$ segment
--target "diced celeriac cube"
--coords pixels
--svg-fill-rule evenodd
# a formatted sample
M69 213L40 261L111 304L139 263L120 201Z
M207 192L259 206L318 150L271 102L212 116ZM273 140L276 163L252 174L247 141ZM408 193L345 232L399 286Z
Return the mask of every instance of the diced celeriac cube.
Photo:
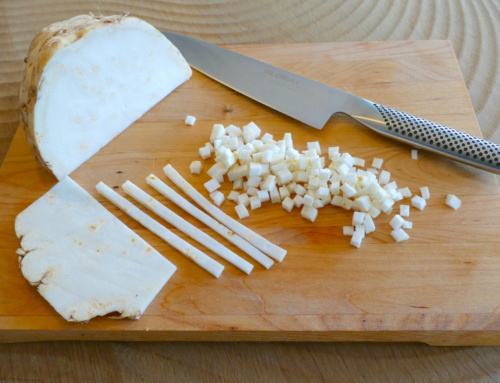
M363 239L363 233L362 235L361 231L357 231L355 230L351 238L350 244L355 247L358 248L360 247Z
M383 163L383 159L378 158L374 158L372 162L372 167L374 168L379 169L381 168Z
M380 172L379 179L379 183L382 185L389 183L391 175L391 174L389 171L383 170Z
M360 158L355 158L354 165L354 166L363 167L365 166L365 160Z
M398 214L396 214L391 220L389 223L392 228L395 229L401 228L403 224L406 221Z
M270 197L272 203L277 203L281 201L280 192L279 194L278 188L274 187L269 193Z
M210 148L209 148L206 146L199 148L199 153L202 159L205 159L203 160L210 158L211 154Z
M261 201L258 196L253 196L249 198L250 202L250 207L253 211L254 210L261 207Z
M402 229L412 229L413 225L413 223L409 221L407 221L405 220L402 226Z
M391 233L392 238L397 242L401 242L409 239L409 235L401 228L400 228L393 230Z
M314 141L316 142L308 142L307 145L308 150L315 150L318 155L321 155L321 149L319 143L319 141Z
M307 194L305 195L304 196L302 202L304 206L309 206L309 207L313 206L314 200L314 199L311 195Z
M424 198L426 200L430 198L430 192L428 187L426 185L425 187L421 187L420 190L422 198Z
M298 208L303 205L303 198L302 196L297 194L293 199L295 206L296 207Z
M377 218L380 213L380 210L379 210L375 207L373 205L369 212L370 216L373 218Z
M461 200L457 197L454 195L447 195L445 202L446 205L455 210L459 209L461 206Z
M213 144L216 139L220 139L223 135L224 137L225 131L224 126L221 124L214 124L210 138L210 142Z
M202 165L200 161L192 161L190 165L190 170L192 174L200 174L202 169Z
M357 194L357 192L355 188L354 188L350 185L346 183L344 183L340 188L343 192L346 197L352 197Z
M210 192L210 197L211 197L213 201L216 206L220 206L224 200L224 198L225 198L223 193L217 190L211 193Z
M214 192L217 189L221 187L221 185L216 179L212 178L204 184L204 186L207 190L210 193Z
M261 202L265 202L270 200L270 193L268 191L264 190L258 190L257 192L257 196Z
M188 115L185 120L185 124L191 126L193 126L196 120L196 118L194 116Z
M283 187L279 187L279 193L281 200L284 200L285 198L290 196L290 192L288 188L285 186L281 186Z
M282 206L286 211L291 212L293 208L295 205L294 200L293 200L288 196L286 197L285 197L282 203Z
M352 226L357 226L363 224L364 219L365 217L365 213L356 211L356 212L353 213L352 222Z
M239 204L235 206L235 210L239 218L241 219L245 218L249 216L249 213L246 207L242 204Z
M316 208L309 206L303 206L303 207L301 211L301 216L306 219L312 222L314 222L316 219L318 214L318 210Z
M408 198L412 196L412 194L409 188L407 187L402 188L398 189L398 191L403 197L404 198Z
M410 206L408 205L400 205L400 211L399 215L402 217L409 217L410 215Z
M238 204L241 204L247 207L250 205L250 198L247 193L243 193L238 195L238 201L237 199Z
M363 223L363 225L365 229L365 233L368 234L374 232L376 228L375 224L372 217L367 213L365 213L365 217Z
M343 226L343 235L346 236L352 236L354 233L354 226Z
M230 192L227 197L228 200L238 203L239 192L238 194L238 192L233 190L233 191Z
M419 196L414 196L411 200L412 206L420 210L423 210L426 206L426 200L423 198Z
M247 178L247 184L248 186L257 187L259 186L262 180L262 178L258 176L252 176Z

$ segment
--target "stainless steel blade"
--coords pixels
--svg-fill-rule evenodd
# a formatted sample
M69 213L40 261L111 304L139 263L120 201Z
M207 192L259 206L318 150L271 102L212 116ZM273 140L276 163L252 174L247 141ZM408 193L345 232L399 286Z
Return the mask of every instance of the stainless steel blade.
M181 52L192 67L219 82L259 102L317 129L322 129L328 120L336 113L346 114L373 130L385 136L485 170L500 174L500 145L482 139L416 116L378 104L296 74L284 70L195 38L168 32L162 32Z

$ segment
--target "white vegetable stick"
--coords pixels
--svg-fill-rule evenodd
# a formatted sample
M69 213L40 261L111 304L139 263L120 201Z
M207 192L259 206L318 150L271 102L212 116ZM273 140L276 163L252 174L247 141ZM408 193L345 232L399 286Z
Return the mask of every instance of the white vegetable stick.
M160 202L131 182L127 180L122 186L123 190L141 204L149 209L169 223L195 240L243 271L249 275L254 266L248 262L187 221L169 209Z
M214 260L176 235L152 218L143 212L133 204L110 188L101 181L96 186L97 191L104 197L142 225L168 243L187 257L216 277L219 278L224 268L224 266Z
M168 178L173 182L212 216L220 221L242 237L247 240L260 250L279 262L283 260L286 254L286 250L282 249L238 222L229 216L212 204L191 185L169 164L163 169Z
M269 269L274 262L267 256L251 244L204 212L185 199L153 174L151 174L146 179L147 183L160 193L206 225L235 245L266 268Z

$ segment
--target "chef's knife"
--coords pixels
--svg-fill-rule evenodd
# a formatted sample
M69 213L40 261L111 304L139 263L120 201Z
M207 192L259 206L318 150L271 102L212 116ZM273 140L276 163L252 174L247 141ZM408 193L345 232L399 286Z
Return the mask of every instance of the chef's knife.
M168 32L162 33L178 48L192 67L219 82L263 104L317 129L322 129L329 119L336 113L346 114L380 134L461 162L495 173L500 174L500 145L482 139L436 123L356 96L326 85L195 38Z

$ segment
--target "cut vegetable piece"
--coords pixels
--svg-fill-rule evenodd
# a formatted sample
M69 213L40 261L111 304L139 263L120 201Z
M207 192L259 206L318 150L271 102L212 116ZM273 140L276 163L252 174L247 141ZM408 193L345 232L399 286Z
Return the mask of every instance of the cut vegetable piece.
M408 205L400 205L400 216L403 217L409 217L410 215L410 206Z
M410 221L404 221L404 222L401 228L404 229L412 229L413 227L413 223Z
M261 207L261 201L258 196L253 196L251 197L250 198L250 206L251 210L253 210L257 209Z
M69 321L88 321L92 318L114 312L120 313L119 318L138 318L175 271L176 267L125 225L69 177L65 177L45 194L16 217L15 226L16 235L21 238L20 267L24 277L32 284L37 286L39 292L54 308L63 317Z
M409 239L410 238L408 234L401 228L399 228L397 229L392 231L391 234L392 238L397 242L401 242Z
M214 217L230 228L242 237L247 240L263 252L281 263L286 254L286 250L280 248L227 215L222 211L212 204L191 185L184 179L180 175L170 164L164 167L164 171L168 178L173 182L205 210Z
M391 175L391 173L385 170L382 170L379 176L379 182L381 185L389 183Z
M204 212L185 199L153 174L150 174L146 179L147 183L164 196L173 202L181 208L222 236L242 250L255 260L268 269L271 267L274 262L267 256L251 244Z
M221 187L221 185L216 179L212 178L204 184L204 186L207 190L210 193L214 192L217 189Z
M374 168L379 169L381 168L383 163L383 159L378 158L374 158L372 162L372 167Z
M239 193L238 192L233 190L234 191L231 191L228 195L227 199L234 202L238 202Z
M235 206L235 210L239 218L241 219L245 218L249 216L249 213L245 205L241 204L239 204Z
M200 148L199 149L199 153L201 157L203 160L207 159L211 157L211 152L209 147L205 146Z
M312 222L313 222L316 220L318 213L318 209L310 206L303 206L303 207L301 211L301 216L306 219Z
M426 206L426 200L423 198L419 196L414 196L411 200L412 206L420 210L423 210Z
M447 195L445 202L445 204L455 210L459 209L461 205L461 200L457 197L454 195Z
M253 268L251 264L193 225L169 209L163 204L141 189L131 182L127 180L122 186L122 190L144 206L175 227L192 238L246 273L249 274Z
M412 149L411 152L411 159L413 160L417 160L418 158L418 150L414 149Z
M50 25L39 32L31 44L26 61L26 67L20 93L22 120L28 141L38 161L59 179L69 174L176 88L191 77L191 69L179 51L153 26L137 18L125 16L98 17L90 15L82 15Z
M185 120L185 124L191 126L195 125L196 117L189 115L188 115Z
M295 205L293 200L288 196L283 200L282 205L283 209L284 209L290 213Z
M352 226L354 226L361 225L363 222L365 217L365 213L361 212L355 212L353 213L352 222Z
M422 198L426 200L430 198L430 192L428 187L426 185L425 187L421 187L420 190Z
M354 226L343 226L343 235L346 236L352 236L354 233Z
M165 241L184 255L193 261L201 267L217 278L219 278L224 268L225 267L184 240L173 233L148 215L143 212L129 201L117 193L102 182L100 182L95 186L98 192L112 203L149 230Z
M351 239L350 244L355 247L358 248L361 246L362 241L364 237L362 232L361 231L357 231L355 230L352 235Z
M193 161L190 165L190 169L191 173L196 174L200 174L202 169L202 165L200 161Z
M402 227L402 226L405 221L399 214L396 214L391 220L389 224L394 230Z

